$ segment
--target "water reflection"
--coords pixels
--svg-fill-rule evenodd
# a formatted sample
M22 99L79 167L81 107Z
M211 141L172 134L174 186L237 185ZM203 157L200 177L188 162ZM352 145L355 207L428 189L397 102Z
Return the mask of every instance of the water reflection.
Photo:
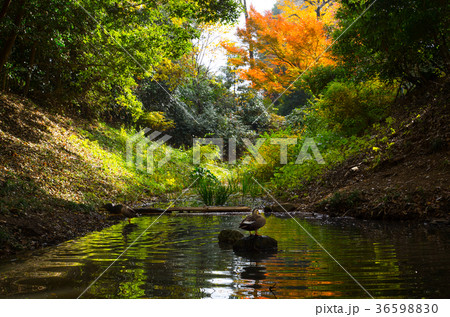
M132 224L127 224L123 227L122 231L123 239L126 245L127 243L128 245L128 236L134 231L138 228L138 225L131 223Z
M279 240L279 250L277 254L263 255L236 254L228 248L220 248L217 242L217 234L224 228L236 228L243 216L204 216L168 215L162 217L142 235L145 230L156 218L152 216L133 219L134 224L121 223L107 229L44 251L32 254L26 259L0 265L0 298L75 298L128 247L128 251L83 295L87 298L330 298L364 298L368 295L311 239L303 231L294 220L270 216L261 232ZM409 298L423 297L446 298L449 294L445 278L449 264L449 252L448 228L437 229L421 225L389 224L336 219L331 222L326 219L313 221L298 219L302 226L312 234L374 297ZM142 234L135 244L131 243Z

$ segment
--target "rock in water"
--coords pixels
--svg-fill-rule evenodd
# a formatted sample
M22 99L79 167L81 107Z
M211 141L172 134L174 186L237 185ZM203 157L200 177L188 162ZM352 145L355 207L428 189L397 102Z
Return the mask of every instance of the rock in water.
M277 244L278 244L276 240L270 237L266 236L258 236L253 235L245 237L239 240L233 244L233 250L236 252L247 252L256 253L263 252L272 253L277 251Z
M218 237L219 243L227 244L232 245L236 242L244 237L244 236L240 231L236 230L229 229L225 229L220 232Z

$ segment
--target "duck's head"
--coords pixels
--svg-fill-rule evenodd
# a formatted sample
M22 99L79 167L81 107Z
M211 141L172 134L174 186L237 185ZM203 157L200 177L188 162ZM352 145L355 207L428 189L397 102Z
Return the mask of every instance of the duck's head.
M259 209L258 208L254 208L252 211L252 215L259 215L260 213L259 214Z

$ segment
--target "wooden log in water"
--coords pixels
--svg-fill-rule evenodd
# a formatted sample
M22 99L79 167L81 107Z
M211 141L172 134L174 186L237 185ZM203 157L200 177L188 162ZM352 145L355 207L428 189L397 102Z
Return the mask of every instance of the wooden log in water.
M167 212L177 211L198 212L222 212L226 213L239 212L250 212L252 208L243 206L207 206L203 207L171 207L167 209ZM133 210L141 214L148 214L163 213L166 209L146 207L140 208L134 208Z

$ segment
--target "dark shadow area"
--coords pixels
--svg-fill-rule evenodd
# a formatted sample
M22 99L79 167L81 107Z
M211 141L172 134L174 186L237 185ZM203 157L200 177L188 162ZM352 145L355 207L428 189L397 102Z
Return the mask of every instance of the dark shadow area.
M47 124L49 120L41 113L37 111L31 111L29 110L37 107L26 99L19 99L16 96L7 98L3 95L0 95L0 129L13 136L28 142L38 143L49 130ZM4 152L6 148L2 148Z

